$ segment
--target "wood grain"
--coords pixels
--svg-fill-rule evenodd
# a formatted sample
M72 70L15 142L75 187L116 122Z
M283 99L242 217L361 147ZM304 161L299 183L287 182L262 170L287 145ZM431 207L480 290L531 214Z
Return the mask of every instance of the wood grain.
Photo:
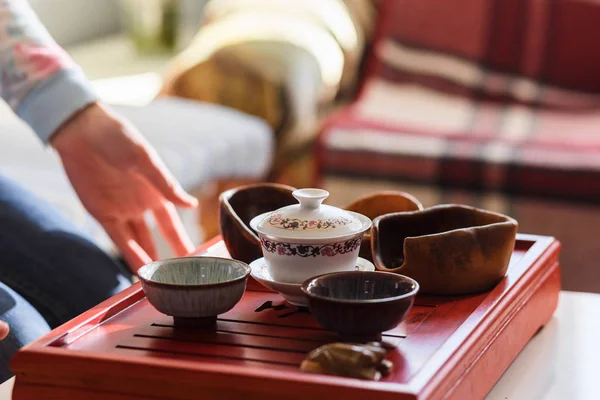
M548 321L555 309L560 288L558 257L561 245L552 238L519 234L506 278L492 290L474 295L455 297L419 297L406 320L398 327L384 334L384 339L394 366L392 373L380 382L369 382L323 375L304 374L297 368L308 352L324 343L341 340L336 335L321 328L309 313L287 304L279 295L250 284L240 303L230 311L220 316L214 330L194 328L175 328L171 317L160 314L147 302L139 285L135 285L64 325L19 352L11 364L16 376L14 400L29 400L47 398L131 400L145 398L176 399L301 399L340 398L356 400L374 397L379 399L476 399L484 396L536 331ZM217 237L198 250L200 254L225 256L227 251Z

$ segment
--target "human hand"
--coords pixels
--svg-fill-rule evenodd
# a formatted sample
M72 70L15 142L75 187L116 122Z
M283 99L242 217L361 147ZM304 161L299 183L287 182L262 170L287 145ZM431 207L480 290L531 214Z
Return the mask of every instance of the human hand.
M56 132L50 141L60 156L67 175L82 203L91 215L97 219L120 250L134 273L143 265L158 258L156 248L143 216L148 211L152 212L162 233L178 256L189 254L194 248L174 207L197 207L197 200L185 192L167 169L153 148L133 126L116 116L103 105L97 103L80 112Z
M10 331L9 325L5 322L4 321L0 321L0 340L1 340L5 339L8 335Z

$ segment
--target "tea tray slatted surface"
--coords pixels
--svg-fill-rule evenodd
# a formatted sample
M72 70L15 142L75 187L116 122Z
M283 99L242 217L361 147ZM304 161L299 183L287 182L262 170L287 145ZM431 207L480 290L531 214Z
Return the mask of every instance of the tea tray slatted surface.
M407 319L395 329L384 334L383 339L394 367L390 375L378 382L303 373L297 369L307 353L323 344L340 340L335 334L322 329L308 312L287 304L281 297L251 280L244 296L235 308L219 317L216 328L173 327L173 319L160 313L147 302L141 287L137 284L66 324L19 352L11 364L16 374L14 399L120 399L314 399L325 398L364 399L374 396L378 399L462 399L483 398L529 339L548 321L556 308L560 286L558 257L560 246L553 238L519 234L507 276L499 285L489 292L463 297L418 297ZM199 250L202 254L228 256L223 242L217 238Z

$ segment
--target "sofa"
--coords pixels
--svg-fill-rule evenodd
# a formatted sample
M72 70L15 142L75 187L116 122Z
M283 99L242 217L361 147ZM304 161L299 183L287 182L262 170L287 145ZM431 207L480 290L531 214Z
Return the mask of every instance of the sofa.
M372 37L375 11L374 0L318 0L314 1L278 0L211 0L207 2L202 23L191 43L170 62L165 72L161 95L191 99L223 105L264 119L273 130L275 137L275 157L268 179L276 181L292 183L297 187L311 184L312 172L306 167L312 160L312 145L321 122L333 110L351 98L356 88L364 51Z
M600 87L600 7L598 3L569 0L545 1L499 0L493 1L471 0L385 0L381 3L376 35L361 80L360 90L354 101L325 120L316 145L317 163L316 184L331 190L333 202L343 204L361 194L376 190L397 189L411 192L427 206L439 203L464 203L509 214L519 221L521 232L555 236L562 242L562 276L564 289L600 292L600 250L596 237L600 223Z
M113 105L112 108L131 121L147 138L185 189L201 199L199 210L181 210L182 219L194 242L198 244L215 234L213 216L217 212L214 206L223 181L234 183L249 183L263 180L272 165L273 151L273 134L269 126L262 120L225 107L174 98L159 98L144 106ZM70 185L56 153L42 144L32 131L13 114L6 104L0 102L0 174L11 178L54 206L103 249L115 256L119 255L114 245L97 222L84 209ZM149 220L158 245L160 257L167 257L171 255L170 249L155 228L153 221ZM211 223L203 224L205 214Z

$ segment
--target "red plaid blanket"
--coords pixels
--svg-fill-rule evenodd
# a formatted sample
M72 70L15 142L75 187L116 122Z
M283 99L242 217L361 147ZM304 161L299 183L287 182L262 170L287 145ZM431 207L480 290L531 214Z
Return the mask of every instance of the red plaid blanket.
M523 194L548 195L596 201L600 198L600 2L587 0L390 0L383 4L379 38L376 42L369 76L359 99L349 108L329 121L319 143L320 165L324 172L380 177Z

